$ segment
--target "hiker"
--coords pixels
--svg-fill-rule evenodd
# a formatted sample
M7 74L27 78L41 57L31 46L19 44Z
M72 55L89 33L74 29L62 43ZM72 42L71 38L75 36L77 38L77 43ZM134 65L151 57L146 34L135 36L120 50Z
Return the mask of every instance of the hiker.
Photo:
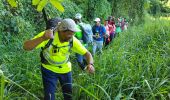
M115 18L116 20L115 16L112 16L112 21L115 26Z
M80 25L82 22L81 20L82 16L80 13L78 13L76 14L74 19L76 24L77 32L76 31L74 36L81 42L83 46L87 48L87 44L84 43L82 39L83 35L83 31ZM79 67L83 70L84 70L85 66L85 64L83 60L84 60L84 57L81 55L77 53L76 54L76 59Z
M109 26L112 26L108 24L108 20L105 20L104 24L106 31L107 36L108 36L105 41L105 46L107 46L109 44L110 40L110 35Z
M126 31L128 27L128 22L126 18L124 18L125 25L124 26L124 30Z
M113 26L115 23L113 20L115 19L111 16L109 16L108 19L108 24Z
M80 40L83 40L81 41L84 45L85 43L86 48L88 45L89 44L92 42L93 42L93 34L91 25L83 22L82 22L81 18L82 20L82 15L79 13L76 14L74 19L77 25L77 27L79 31L77 32L80 32L81 30L82 34L76 33L75 32L75 36Z
M95 21L95 25L92 27L93 35L93 57L95 55L96 51L97 48L99 52L102 53L103 44L104 40L104 37L106 37L106 31L105 27L101 25L100 20L100 18L95 18L94 23Z
M90 36L85 37L85 34L89 35L87 34L93 34L92 31L92 30L91 26L88 25L82 22L81 17L82 19L82 15L79 13L76 14L74 19L76 24L77 32L75 32L75 36L82 44L85 48L88 48L88 42L85 40L92 41L91 38L92 40L92 35L90 39ZM76 52L76 57L79 67L83 70L84 70L86 65L85 58L81 55L77 53ZM84 38L88 38L89 39L84 39ZM86 32L88 33L85 33Z
M121 27L121 17L117 19L116 27L115 34L117 36L118 36L120 35L118 34L122 32Z
M112 40L115 36L116 27L115 24L115 17L113 16L114 17L111 16L109 17L108 18L108 25L109 23L108 27L109 25L110 37L110 43Z
M113 26L108 23L108 20L105 20L105 24L106 32L108 35L107 39L106 37L105 46L106 46L111 42L114 36L116 27L115 27L114 23Z
M121 23L121 30L124 31L125 25L126 24L124 18L122 18Z
M57 86L58 79L62 87L63 97L64 95L64 100L72 100L72 80L71 63L69 60L70 51L72 51L80 54L84 56L85 56L87 62L87 66L86 68L89 73L94 73L95 70L93 64L93 59L91 53L83 46L82 45L78 39L73 36L76 31L76 26L75 22L71 19L67 18L68 19L62 19L60 23L56 23L57 27L50 29L48 29L34 37L33 39L25 41L24 44L23 48L28 51L32 50L35 48L43 48L41 54L41 67L42 77L44 89L44 100L55 100L55 93Z

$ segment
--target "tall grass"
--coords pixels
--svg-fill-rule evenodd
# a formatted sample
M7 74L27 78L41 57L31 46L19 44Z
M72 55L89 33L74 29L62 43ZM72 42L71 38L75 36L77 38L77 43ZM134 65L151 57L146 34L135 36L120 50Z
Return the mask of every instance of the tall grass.
M87 76L78 76L81 78L77 78L76 82L87 88L95 95L102 100L110 100L107 98L109 94L111 99L135 99L139 100L148 99L159 99L164 100L169 99L170 87L169 88L170 80L170 75L168 74L170 71L169 45L170 39L169 32L170 34L170 22L167 20L162 20L158 19L152 20L148 19L144 25L135 26L126 32L121 33L118 37L115 38L113 42L108 49L105 49L103 55L100 55L95 58L95 65L96 71L95 75L89 78L88 74ZM103 91L95 87L95 86L91 84L97 84L105 90ZM104 91L106 91L106 95ZM84 95L82 91L83 96Z
M73 63L73 96L74 100L106 100L135 99L139 100L148 99L152 100L157 99L163 100L170 99L169 95L170 91L170 55L170 35L169 37L170 29L170 22L167 20L161 19L150 20L149 17L145 24L140 25L131 27L128 31L121 33L113 41L107 49L104 49L103 55L99 55L95 57L95 65L96 71L94 75L89 74L81 71L76 67L75 63ZM1 69L6 77L12 81L17 84L7 83L9 82L3 83L2 78L1 79L1 97L3 94L3 100L16 99L20 99L33 100L37 98L42 99L43 95L42 83L40 71L39 66L40 66L39 59L39 51L27 52L22 49L22 44L24 40L21 33L21 36L12 36L9 41L8 45L0 45L0 49L2 50L0 58L1 64ZM62 100L61 88L58 88L56 95L58 100Z
M0 83L1 81L0 90L0 100L3 100L4 94L5 81L5 80L2 70L0 70L0 81L1 79Z

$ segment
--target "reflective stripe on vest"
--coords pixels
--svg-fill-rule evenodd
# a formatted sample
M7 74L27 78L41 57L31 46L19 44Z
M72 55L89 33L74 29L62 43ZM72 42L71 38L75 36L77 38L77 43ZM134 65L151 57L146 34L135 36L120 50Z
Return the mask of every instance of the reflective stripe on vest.
M55 66L59 66L69 61L69 54L66 55L66 59L64 61L58 62L51 59L49 53L48 49L44 49L46 50L43 50L43 54L44 58L48 61L48 63Z

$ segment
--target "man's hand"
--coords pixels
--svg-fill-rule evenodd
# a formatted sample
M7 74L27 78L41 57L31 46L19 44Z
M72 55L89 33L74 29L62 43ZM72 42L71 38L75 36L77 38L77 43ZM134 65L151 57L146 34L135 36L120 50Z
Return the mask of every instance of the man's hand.
M86 70L90 73L94 73L95 71L95 69L93 65L92 64L88 64Z
M84 56L85 56L86 61L88 65L86 66L85 70L86 70L90 73L94 73L95 71L95 69L93 63L93 58L90 52L88 51L87 51Z
M44 40L51 39L53 39L54 38L53 31L52 29L48 29L48 31L47 29L42 37Z
M46 30L43 35L43 36L36 38L32 40L28 40L24 42L24 44L23 48L28 51L32 50L38 45L44 41L55 37L53 35L53 30L49 29L50 30Z

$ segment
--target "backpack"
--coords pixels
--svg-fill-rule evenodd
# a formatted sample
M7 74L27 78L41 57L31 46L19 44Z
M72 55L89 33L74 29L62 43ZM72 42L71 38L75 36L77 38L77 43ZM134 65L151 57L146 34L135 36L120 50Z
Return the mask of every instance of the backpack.
M93 34L92 29L90 24L80 23L79 25L82 31L82 37L83 43L87 44L88 43L92 42L93 41L92 38L93 40L92 36Z
M60 23L62 19L58 17L54 18L52 18L47 21L46 25L46 29L52 29L54 28L58 25L59 21Z

